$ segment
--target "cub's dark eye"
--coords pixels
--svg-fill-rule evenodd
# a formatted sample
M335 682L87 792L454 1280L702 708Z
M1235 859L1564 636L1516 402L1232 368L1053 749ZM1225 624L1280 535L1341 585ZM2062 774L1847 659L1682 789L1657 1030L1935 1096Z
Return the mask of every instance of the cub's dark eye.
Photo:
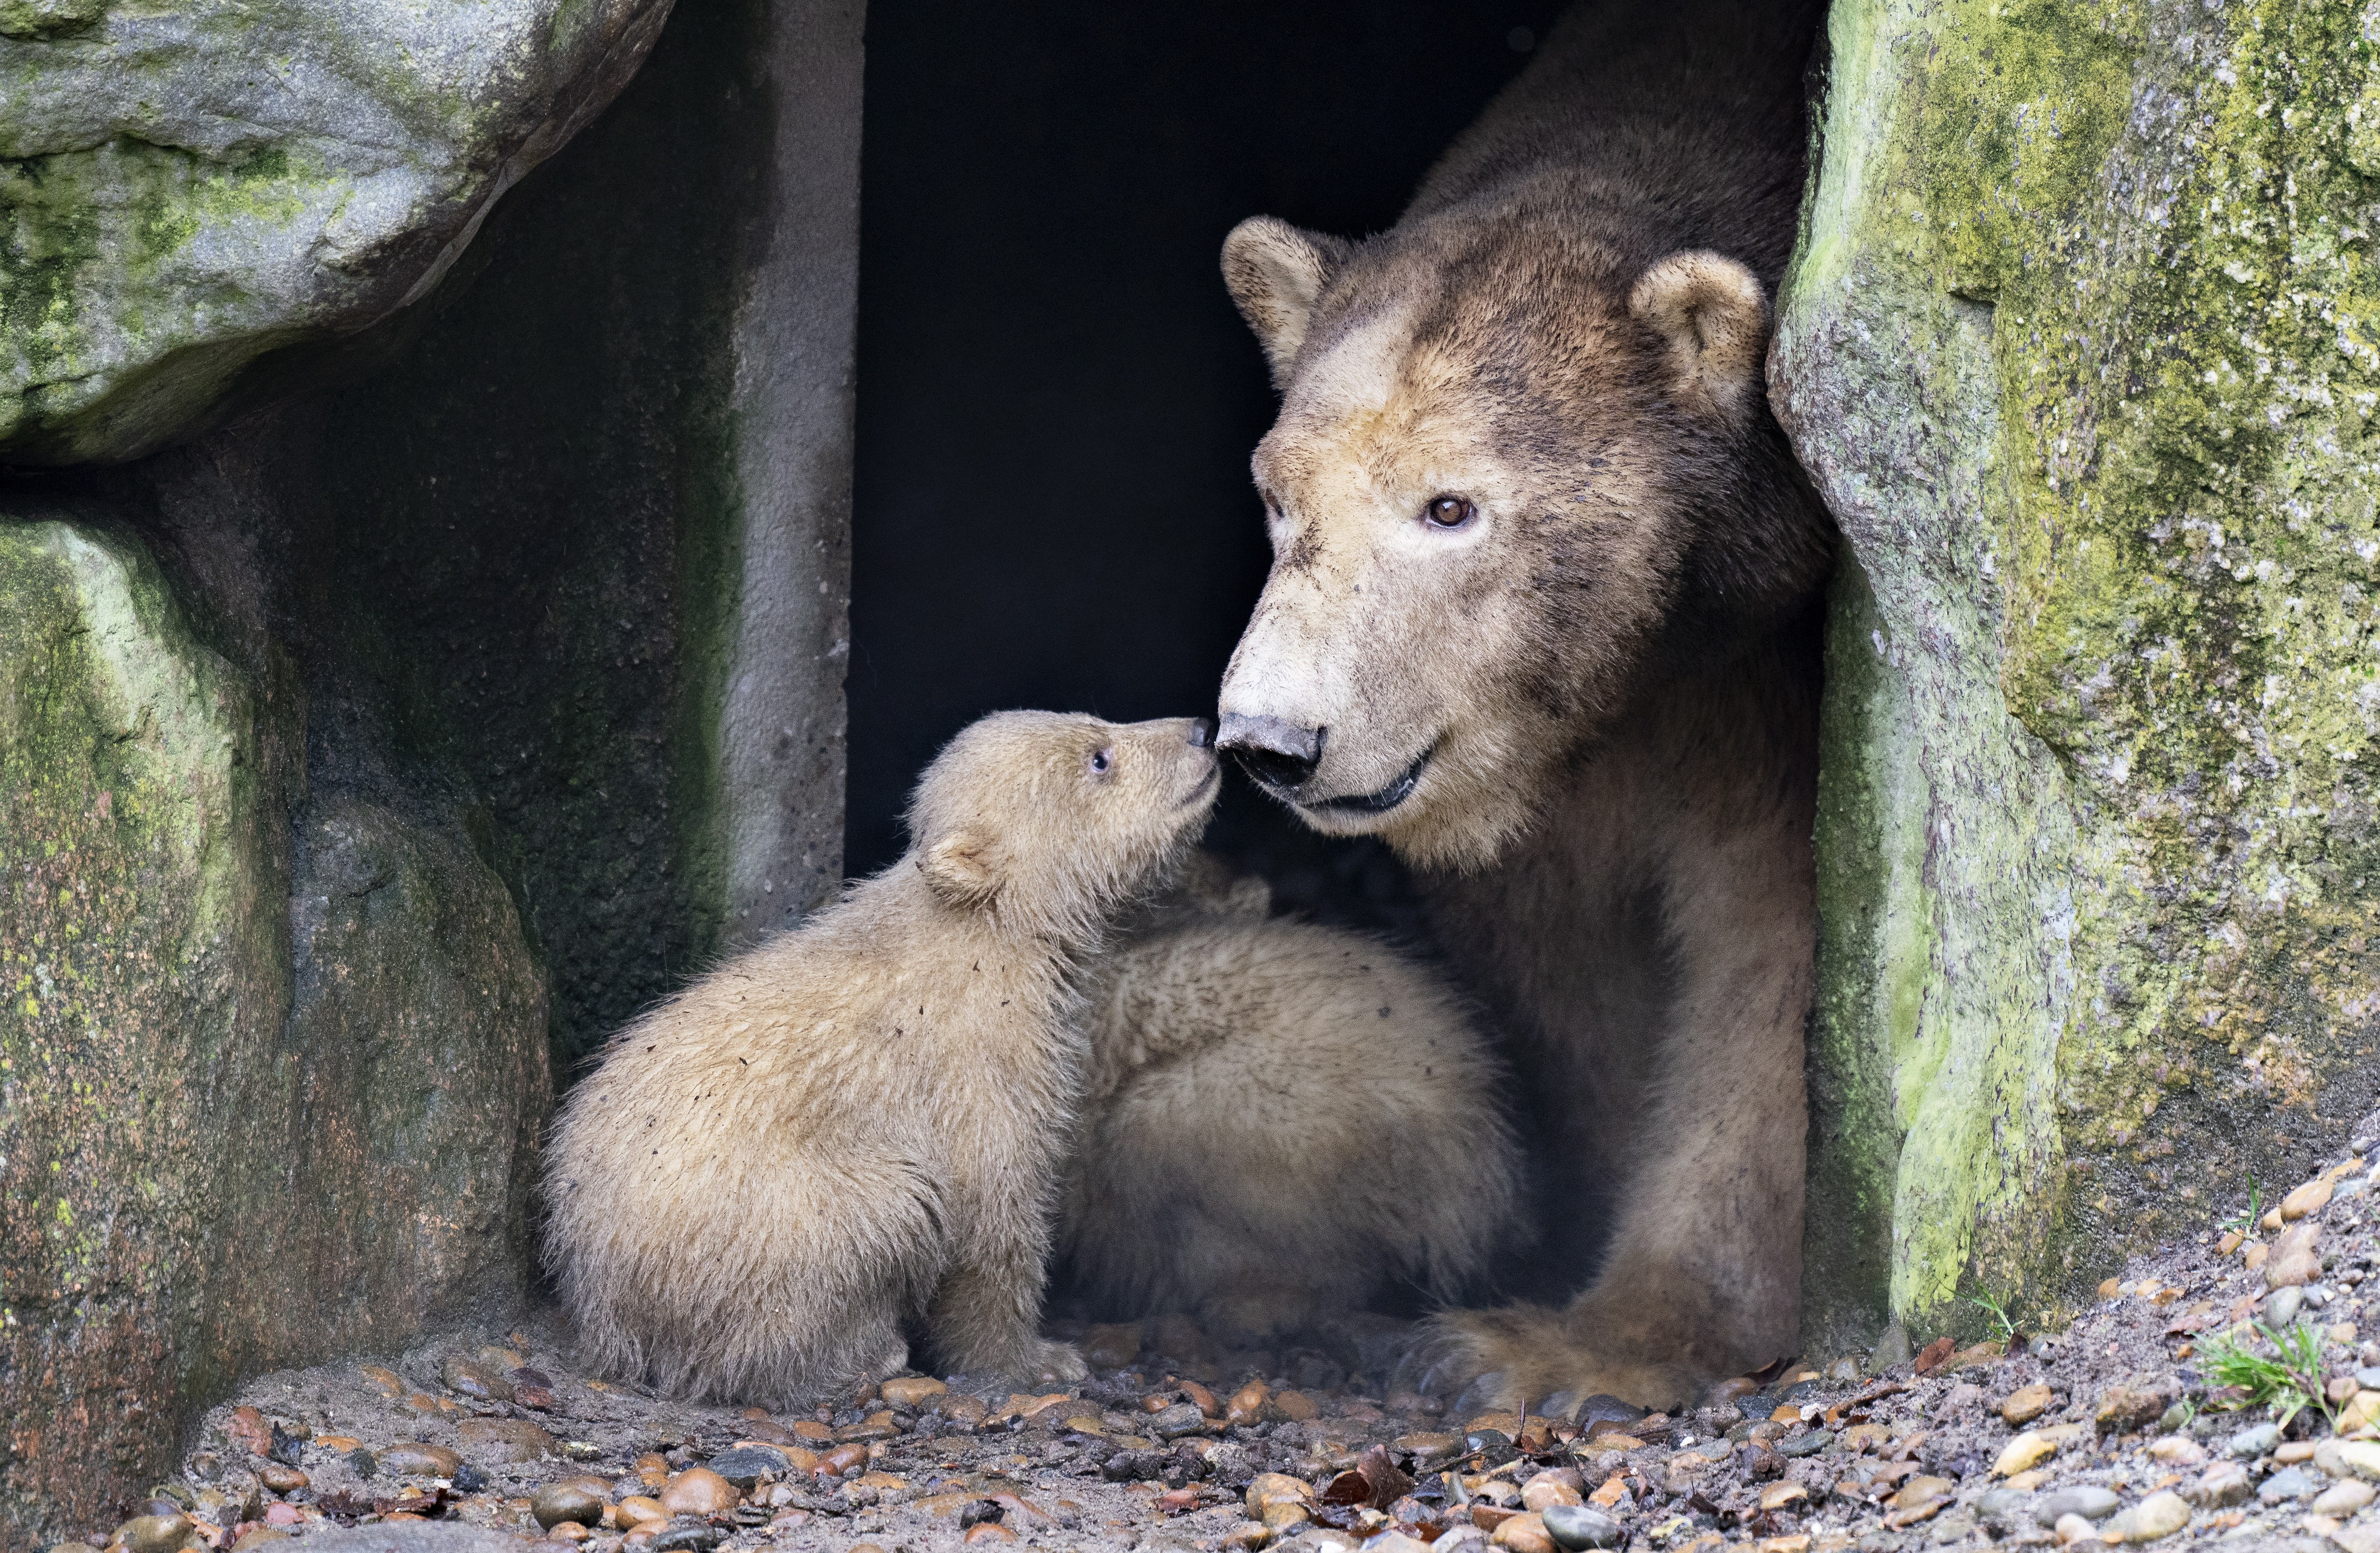
M1089 758L1088 764L1090 771L1096 775L1103 775L1109 771L1112 764L1112 751L1109 748L1102 748L1094 752Z
M1424 519L1431 528L1442 529L1459 529L1469 524L1476 513L1472 503L1460 497L1450 495L1440 495L1431 500L1424 509Z

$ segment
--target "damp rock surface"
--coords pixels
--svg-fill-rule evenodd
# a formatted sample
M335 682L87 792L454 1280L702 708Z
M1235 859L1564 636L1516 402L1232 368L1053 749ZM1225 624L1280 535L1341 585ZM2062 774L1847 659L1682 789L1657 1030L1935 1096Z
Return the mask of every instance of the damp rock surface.
M201 426L267 351L352 334L427 294L472 238L493 201L610 102L642 60L670 9L670 0L496 0L472 6L221 0L164 7L107 0L0 5L0 462L105 462L138 457Z

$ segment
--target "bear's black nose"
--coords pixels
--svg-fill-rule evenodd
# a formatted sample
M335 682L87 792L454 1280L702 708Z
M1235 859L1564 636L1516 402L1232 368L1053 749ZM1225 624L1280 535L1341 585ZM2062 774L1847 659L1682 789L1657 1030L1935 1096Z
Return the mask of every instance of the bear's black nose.
M1204 749L1212 747L1217 726L1211 720L1197 718L1191 721L1187 734L1187 741L1193 747Z
M1224 714L1219 745L1235 755L1245 770L1261 783L1279 789L1294 789L1307 781L1318 767L1325 735L1322 729L1302 727L1273 717Z

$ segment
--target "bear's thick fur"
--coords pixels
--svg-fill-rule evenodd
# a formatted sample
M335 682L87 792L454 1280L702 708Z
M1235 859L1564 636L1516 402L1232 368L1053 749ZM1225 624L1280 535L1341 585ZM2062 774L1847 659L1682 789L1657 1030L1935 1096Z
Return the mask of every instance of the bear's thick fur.
M1469 1374L1503 1404L1607 1392L1655 1405L1796 1350L1804 1134L1803 1031L1812 994L1817 611L1834 534L1767 409L1763 371L1771 303L1793 239L1804 171L1804 75L1818 13L1809 0L1691 0L1687 5L1574 10L1519 79L1442 158L1393 230L1356 243L1253 218L1226 240L1223 274L1269 359L1283 404L1252 461L1276 556L1222 687L1222 744L1317 829L1380 835L1425 872L1439 939L1499 1021L1551 1151L1538 1216L1574 1299L1446 1317L1446 1375Z
M1074 1380L1087 1373L1075 1351L1038 1336L1054 1194L1083 1076L1078 973L1116 915L1161 879L1203 826L1220 784L1208 723L1178 719L1119 726L1084 716L1011 711L982 720L954 737L921 778L911 809L911 852L805 925L733 959L626 1027L562 1110L549 1162L547 1253L590 1356L600 1365L692 1398L806 1399L906 1363L903 1321L922 1316L941 1363L968 1372Z
M1075 1292L1107 1318L1192 1311L1210 1334L1238 1344L1292 1333L1402 1289L1441 1300L1459 1296L1515 1234L1518 1153L1498 1096L1503 1075L1469 1008L1436 973L1376 938L1270 916L1268 886L1202 854L1178 888L1148 911L1092 964L1085 999L1089 1053L1084 1117L1060 1210L1060 1260Z

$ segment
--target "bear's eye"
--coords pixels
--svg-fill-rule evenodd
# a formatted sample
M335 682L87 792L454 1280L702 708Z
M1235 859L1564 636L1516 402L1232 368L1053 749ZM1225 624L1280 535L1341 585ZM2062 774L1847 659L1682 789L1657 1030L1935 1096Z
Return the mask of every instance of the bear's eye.
M1112 752L1111 748L1103 747L1092 753L1088 759L1088 770L1095 775L1103 775L1109 771L1112 764Z
M1454 495L1440 495L1432 499L1425 507L1423 516L1430 528L1441 529L1458 529L1468 524L1475 515L1475 508L1468 500Z

